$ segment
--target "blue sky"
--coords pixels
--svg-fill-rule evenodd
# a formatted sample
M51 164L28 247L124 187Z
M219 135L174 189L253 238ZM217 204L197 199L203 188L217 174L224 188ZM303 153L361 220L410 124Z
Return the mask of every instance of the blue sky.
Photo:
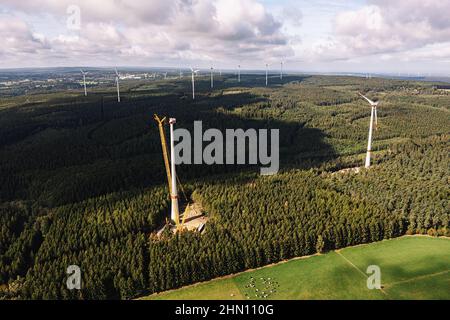
M369 72L450 74L450 20L447 16L450 11L450 1L416 0L318 0L314 1L298 0L131 0L36 0L29 2L10 0L0 0L0 36L4 40L0 52L0 68L48 66L186 66L232 68L239 64L246 68L263 68L266 62L275 67L283 59L287 69L306 71L333 72ZM67 22L74 17L71 4L80 11L79 28L69 28Z

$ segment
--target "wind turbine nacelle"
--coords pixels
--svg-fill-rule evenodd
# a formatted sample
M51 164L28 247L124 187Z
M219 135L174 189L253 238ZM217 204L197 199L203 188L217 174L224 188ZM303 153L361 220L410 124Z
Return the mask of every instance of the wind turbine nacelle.
M169 124L175 124L176 122L176 118L170 118L169 120Z

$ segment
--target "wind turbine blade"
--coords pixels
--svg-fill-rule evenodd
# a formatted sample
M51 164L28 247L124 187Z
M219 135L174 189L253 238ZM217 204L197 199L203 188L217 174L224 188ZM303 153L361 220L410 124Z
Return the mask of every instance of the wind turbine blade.
M376 104L371 100L365 96L360 93L358 94L372 105Z

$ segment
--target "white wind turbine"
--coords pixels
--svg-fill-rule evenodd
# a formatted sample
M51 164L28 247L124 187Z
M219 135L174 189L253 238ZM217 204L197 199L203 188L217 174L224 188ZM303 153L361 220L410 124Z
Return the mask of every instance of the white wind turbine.
M191 68L192 78L192 97L194 101L195 98L195 74L196 74L201 70L194 70L191 66L190 70Z
M372 138L372 134L374 121L375 121L375 127L377 130L377 107L379 103L379 101L374 102L366 97L360 93L358 94L367 101L371 106L371 113L369 129L369 133L367 151L365 163L365 167L368 168L370 167L371 157Z
M117 68L115 68L115 72L116 76L115 78L116 82L117 94L117 99L119 103L120 101L120 96L119 81L119 74L117 70Z
M266 80L265 85L268 86L268 66L269 66L267 62L266 65Z
M211 83L211 89L213 89L214 85L213 72L214 68L213 67L209 68L211 69L211 75L210 73Z
M84 72L84 71L80 69L81 72L83 76L84 91L84 95L87 96L86 80L85 75L86 77L86 72Z
M238 80L239 84L241 80L240 74L241 75L240 71L241 67L242 66L238 65Z
M283 76L283 61L281 61L280 65L281 63L280 76L280 80L282 80Z

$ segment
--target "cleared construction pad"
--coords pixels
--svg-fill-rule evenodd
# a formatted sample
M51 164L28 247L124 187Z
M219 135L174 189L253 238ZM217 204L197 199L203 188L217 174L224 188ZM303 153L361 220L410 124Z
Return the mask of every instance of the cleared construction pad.
M208 221L208 217L204 216L203 213L203 209L200 204L196 203L194 203L187 206L183 214L180 218L180 220L184 220L184 226L188 231L192 231L197 230ZM186 215L186 217L183 216Z
M206 222L208 221L208 217L204 215L202 206L198 203L193 203L191 204L187 204L181 207L183 213L180 216L180 223L184 221L183 230L192 231L196 231L203 232L205 228ZM177 229L175 225L168 225L166 224L160 228L156 233L157 237L160 237L164 230L169 227L171 232L176 233Z

